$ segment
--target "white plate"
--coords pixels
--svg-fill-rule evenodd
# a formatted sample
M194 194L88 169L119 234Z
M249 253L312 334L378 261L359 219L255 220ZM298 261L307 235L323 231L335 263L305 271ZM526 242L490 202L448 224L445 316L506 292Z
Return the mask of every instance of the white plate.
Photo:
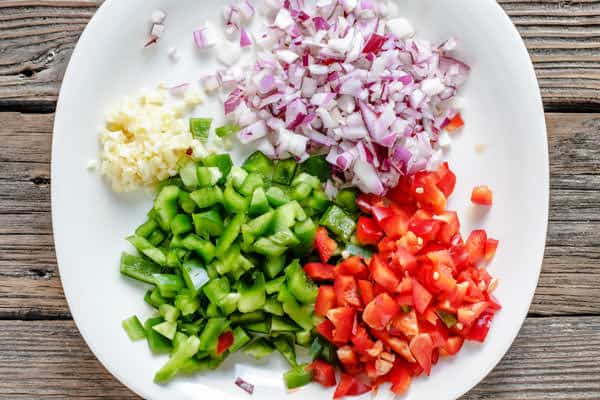
M148 316L151 309L142 301L145 287L119 275L118 268L120 252L127 248L124 238L143 220L151 199L143 194L116 196L97 176L86 171L86 163L98 155L97 127L101 125L105 109L119 96L135 93L140 87L150 87L162 81L173 84L196 79L215 64L214 58L194 48L190 32L209 18L216 18L223 1L213 0L108 0L98 11L82 35L66 72L56 113L52 162L52 202L54 234L62 284L73 316L88 345L108 370L131 389L147 399L248 399L248 395L234 385L234 377L239 375L257 386L253 399L302 398L329 399L332 393L313 384L285 397L281 374L285 366L276 355L265 362L256 362L242 356L230 359L217 371L160 386L152 383L153 373L166 361L166 356L152 356L144 341L131 343L120 326L121 320L133 314ZM458 177L458 185L449 205L458 211L463 221L463 233L481 226L501 241L497 256L489 269L501 280L497 295L505 308L497 314L485 345L467 344L458 356L440 362L434 369L431 377L415 379L405 399L455 399L477 384L494 367L509 348L525 317L537 284L544 248L548 206L548 164L545 122L536 77L525 47L511 21L494 0L409 0L401 3L402 13L413 21L419 35L438 41L454 35L459 41L462 56L472 67L472 73L463 92L466 127L454 142L448 158ZM141 48L147 36L149 15L158 6L168 11L167 29L159 45L146 49ZM483 182L494 189L494 205L490 212L482 213L469 203L470 188ZM215 101L195 114L206 116L222 114ZM168 61L167 48L176 45L182 57L178 64ZM380 398L392 398L387 390L380 390ZM476 145L486 145L482 155L474 150Z

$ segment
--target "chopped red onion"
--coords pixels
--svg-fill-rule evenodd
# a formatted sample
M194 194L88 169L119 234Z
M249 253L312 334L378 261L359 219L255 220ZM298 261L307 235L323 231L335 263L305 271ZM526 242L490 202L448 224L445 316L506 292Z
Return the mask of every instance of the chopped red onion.
M216 37L216 33L211 25L208 24L204 27L196 29L193 33L194 42L198 48L203 48L214 47L217 41Z
M247 31L243 28L241 28L240 31L240 47L246 47L252 45L252 41Z
M469 67L449 54L457 45L452 38L437 46L416 37L412 25L404 18L387 19L392 4L384 5L378 0L319 0L313 5L300 0L264 0L264 14L268 19L266 28L255 36L255 43L265 51L258 53L255 65L231 76L226 86L222 77L219 83L230 92L225 99L225 112L242 126L240 137L246 143L252 141L271 157L280 158L292 155L302 161L308 153L329 147L327 161L333 165L336 173L330 184L341 188L353 184L364 191L381 194L398 182L400 176L438 165L441 160L440 148L448 146L450 141L443 129L458 111L450 105L468 75ZM240 47L246 30L238 24L253 14L245 1L226 9L225 22L240 30Z
M250 383L239 377L237 377L235 381L235 384L243 390L249 394L252 395L254 390L254 385Z

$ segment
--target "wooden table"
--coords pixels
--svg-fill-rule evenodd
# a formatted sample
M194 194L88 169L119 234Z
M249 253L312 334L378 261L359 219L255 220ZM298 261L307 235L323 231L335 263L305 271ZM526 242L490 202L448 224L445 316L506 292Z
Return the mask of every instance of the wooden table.
M543 270L530 313L516 342L497 368L463 399L600 399L600 190L600 1L590 0L500 0L501 4L515 22L527 44L536 67L547 114L551 175L550 221ZM54 108L63 72L78 38L100 2L91 0L0 0L0 398L14 399L69 398L137 398L110 375L90 352L74 325L61 288L53 246L50 209L50 150Z

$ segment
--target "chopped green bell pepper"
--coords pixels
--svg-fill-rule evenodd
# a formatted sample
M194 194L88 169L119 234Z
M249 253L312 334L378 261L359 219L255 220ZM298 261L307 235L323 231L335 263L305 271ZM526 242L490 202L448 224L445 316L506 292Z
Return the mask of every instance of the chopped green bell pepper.
M267 157L261 152L257 151L249 156L245 162L243 163L242 168L249 172L257 172L263 175L264 179L270 180L273 174L274 168L274 164L272 160Z
M202 188L207 187L211 187L215 185L223 177L221 170L217 167L198 166L196 169L198 180L198 186Z
M287 267L285 272L287 283L287 287L294 297L303 304L314 303L317 295L318 289L314 283L310 280L308 278L298 260L296 259Z
M216 253L220 255L225 253L225 252L233 243L236 239L240 232L246 217L244 214L237 214L231 219L225 228L223 233L217 240Z
M288 389L291 389L303 386L311 382L312 378L312 372L307 368L307 364L300 364L295 367L284 373L284 381Z
M196 204L191 198L189 193L185 191L181 190L179 194L178 202L179 206L184 212L188 214L192 214L195 210L197 205Z
M265 304L266 300L265 287L265 280L262 272L255 273L255 279L253 285L242 284L239 291L240 295L238 306L239 311L243 313L247 313L261 309Z
M158 325L162 323L163 321L162 317L154 317L146 320L144 327L146 332L146 336L150 350L156 354L170 353L172 348L169 340L165 337L154 330L153 327Z
M183 247L189 250L193 251L199 256L200 256L205 263L209 263L215 256L215 247L209 240L205 240L194 234L189 234L183 239L182 243Z
M297 366L296 354L295 350L294 343L285 336L280 335L272 339L271 341L275 347L278 351L289 364L293 367Z
M155 209L159 224L164 231L168 231L172 220L177 215L178 209L178 198L180 190L177 186L170 185L162 188L162 189L158 194L154 202L154 209Z
M180 310L175 307L169 304L163 304L159 306L159 312L165 321L170 322L176 322L180 314Z
M165 298L174 298L179 290L183 289L184 285L183 281L180 276L173 274L153 274L153 278L161 296Z
M122 274L134 279L151 284L155 284L153 275L161 272L161 268L153 262L140 257L123 252L121 256L120 265L120 271Z
M179 174L183 183L188 190L194 190L198 185L198 177L196 169L196 163L189 158L185 157L180 160L178 164L180 164L179 169Z
M206 142L208 139L211 126L212 122L212 118L190 118L189 122L189 126L191 134L192 134L193 138L197 139L202 142Z
M135 231L135 235L140 237L147 238L156 230L159 229L159 224L154 219L150 218L136 229Z
M133 235L126 238L138 251L146 256L159 265L164 266L167 261L166 254L160 249L151 244L147 239L134 235Z
M230 352L232 353L238 350L248 343L251 339L249 335L246 333L244 329L238 326L233 329L233 335L234 339L233 343L229 349Z
M253 357L256 359L260 359L272 353L274 349L270 343L266 339L262 338L258 338L246 345L243 350L244 353Z
M226 277L222 277L217 279L213 279L206 284L202 289L204 294L210 301L212 303L216 305L220 303L220 302L226 295L230 293L231 288L230 287L229 281Z
M165 383L172 379L182 367L186 361L190 360L197 352L200 346L200 341L198 337L194 336L190 336L183 341L164 366L155 374L154 381L157 383Z
M244 196L248 197L252 195L254 191L258 188L264 187L264 182L261 174L254 172L248 175L239 189L239 192Z
M339 191L336 197L335 202L336 204L346 211L350 213L355 213L359 210L356 204L357 192L353 189L346 188Z
M192 220L189 215L185 214L177 214L173 219L171 223L171 230L174 235L181 235L190 232L193 228L192 224Z
M311 156L301 164L299 166L299 171L308 173L310 175L317 177L321 182L325 182L331 177L332 173L332 169L330 163L326 161L326 155L314 155Z
M224 198L223 202L226 210L231 213L241 214L242 213L246 213L249 207L249 199L248 199L236 192L232 185L226 185L224 192Z
M259 187L254 190L252 195L248 212L251 216L255 216L263 214L268 212L271 208L265 192L263 187Z
M301 306L298 303L295 298L286 286L281 286L277 299L282 304L284 312L295 322L302 328L305 330L309 330L313 328L312 311L313 311L311 305Z
M287 193L283 191L280 187L276 186L272 186L267 189L266 194L267 199L270 204L274 207L278 207L288 203L290 199Z
M223 234L224 230L224 223L222 217L217 209L210 209L210 210L192 215L193 222L195 231L198 235L204 238L212 237L217 237Z
M268 298L267 298L264 306L264 310L269 313L275 315L279 316L283 316L284 312L282 307L280 303L275 299L277 298L270 297Z
M271 332L296 332L301 331L301 328L297 326L298 325L291 321L286 318L277 316L273 316L271 322Z
M172 340L176 332L177 327L177 323L176 322L168 321L164 321L152 327L152 329L160 334L166 338L170 340Z
M202 160L204 165L210 167L218 167L221 172L222 176L218 183L224 183L227 176L228 176L233 164L230 154L213 154L206 157Z
M196 296L190 291L186 291L182 290L175 296L175 306L180 310L182 315L185 316L190 315L196 312L200 307L200 302Z
M194 295L198 294L200 290L209 280L208 274L204 268L202 263L198 260L194 258L189 258L184 261L181 267L182 275L187 287L191 290Z
M190 193L190 198L197 204L199 208L206 208L214 206L216 204L223 203L224 199L223 193L218 186L209 187L201 188L197 190Z
M133 316L122 321L122 326L125 331L130 339L134 341L146 338L146 332L144 328L136 315Z
M224 318L209 318L200 336L200 346L199 350L203 350L207 351L212 354L215 354L217 346L219 336L230 326L230 322Z
M285 284L286 277L285 276L281 276L281 277L276 278L266 283L265 287L267 294L272 295L270 294L278 293L282 286L286 285ZM281 268L282 270L285 262L285 258L281 258ZM277 274L279 273L278 271Z
M326 227L337 236L347 241L349 240L356 226L355 220L337 205L331 205L327 210L320 220L320 224Z
M215 129L215 132L218 137L226 137L238 132L240 129L239 125L233 124L226 124L226 125L219 127Z
M312 219L308 218L306 220L298 223L294 227L294 234L298 239L300 243L295 247L294 252L297 255L301 256L305 256L309 254L313 250L316 233L317 228Z

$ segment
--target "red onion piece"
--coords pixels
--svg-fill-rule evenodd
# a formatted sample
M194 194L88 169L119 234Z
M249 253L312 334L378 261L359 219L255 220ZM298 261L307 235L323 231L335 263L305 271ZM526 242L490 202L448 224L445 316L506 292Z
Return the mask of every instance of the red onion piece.
M254 390L254 385L250 383L239 377L237 377L235 381L235 384L243 390L249 394L252 395Z

